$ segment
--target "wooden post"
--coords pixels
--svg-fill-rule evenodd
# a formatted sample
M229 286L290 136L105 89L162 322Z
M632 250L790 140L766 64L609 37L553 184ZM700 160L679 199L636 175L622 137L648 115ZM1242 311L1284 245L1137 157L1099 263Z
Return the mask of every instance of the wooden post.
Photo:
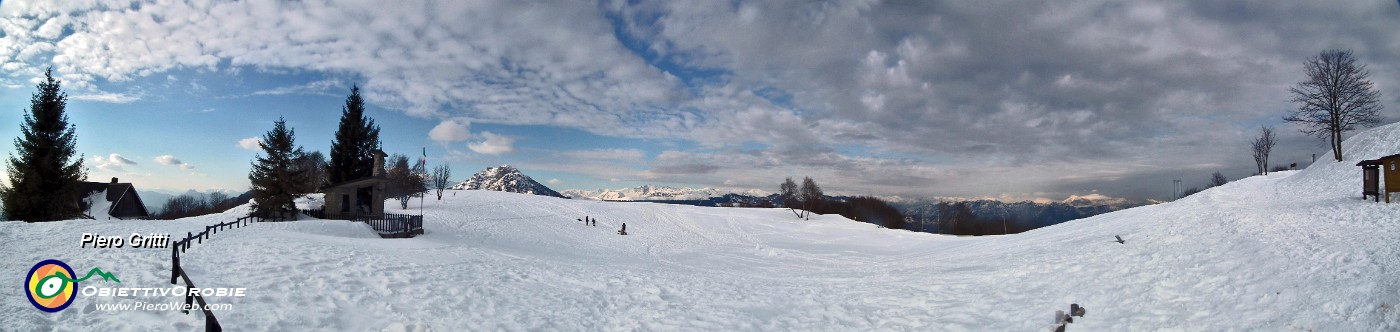
M185 300L185 306L182 307L181 310L183 314L189 314L189 307L192 302L193 293L189 291L189 287L193 287L191 284L187 283L186 293Z
M171 283L172 285L177 283L177 279L180 267L179 266L179 255L178 242L177 246L172 248L172 268Z

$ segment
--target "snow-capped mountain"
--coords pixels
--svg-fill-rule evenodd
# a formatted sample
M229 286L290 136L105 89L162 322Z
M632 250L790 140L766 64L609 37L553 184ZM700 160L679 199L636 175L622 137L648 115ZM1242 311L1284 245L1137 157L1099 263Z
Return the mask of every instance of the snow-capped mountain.
M448 188L454 190L482 190L499 191L557 197L567 197L549 188L527 176L514 167L507 165L503 165L499 167L491 167L477 173L464 182L454 185Z
M1095 193L1085 195L1072 195L1061 202L1065 204L1076 207L1091 207L1104 206L1111 207L1118 209L1140 205L1133 202L1127 199L1107 196Z
M733 192L710 188L695 189L691 188L677 188L665 186L643 185L635 188L586 190L571 189L562 191L564 195L571 198L581 199L617 201L646 201L669 200L702 200L713 197L718 197L734 193L756 196L764 196L768 194L758 190L749 190L741 192Z

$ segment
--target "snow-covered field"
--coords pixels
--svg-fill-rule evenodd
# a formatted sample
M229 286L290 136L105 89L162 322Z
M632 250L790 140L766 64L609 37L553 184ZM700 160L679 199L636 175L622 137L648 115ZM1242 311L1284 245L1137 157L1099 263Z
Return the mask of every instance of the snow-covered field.
M1078 302L1089 312L1069 326L1070 331L1200 330L1359 331L1400 330L1400 206L1359 200L1360 171L1353 161L1400 152L1400 126L1392 125L1361 134L1347 143L1349 163L1319 162L1308 169L1247 178L1173 202L1125 210L1009 236L967 238L889 230L828 215L802 222L786 210L726 208L571 200L501 192L462 191L424 205L426 234L412 239L379 239L364 225L340 221L265 223L222 232L183 255L183 264L199 287L247 287L247 297L212 297L210 301L234 306L216 315L228 330L652 330L757 331L947 330L1048 331L1054 313ZM53 257L80 271L99 266L118 275L122 287L167 287L170 269L169 250L78 248L82 232L128 236L131 232L184 234L244 213L237 211L177 221L70 221L38 224L0 223L0 250L7 255L0 267L16 286L35 262ZM50 315L30 306L18 286L0 296L0 330L185 330L201 328L203 316L172 311L99 311L98 303L183 301L181 297L78 298L71 308ZM575 218L597 217L599 226L589 228ZM615 234L622 222L631 235ZM112 286L99 280L83 285ZM1120 234L1127 243L1112 242Z

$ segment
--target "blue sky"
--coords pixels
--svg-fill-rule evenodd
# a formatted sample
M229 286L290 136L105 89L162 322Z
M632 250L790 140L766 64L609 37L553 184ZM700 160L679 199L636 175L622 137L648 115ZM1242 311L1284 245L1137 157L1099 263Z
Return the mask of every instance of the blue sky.
M69 112L93 179L121 178L148 189L244 189L253 151L240 144L265 132L279 116L286 118L305 149L326 151L350 85L360 85L389 152L416 155L426 147L431 164L448 163L459 180L485 167L509 163L558 190L632 187L643 184L773 191L784 177L812 176L831 194L986 197L1014 200L1095 194L1136 199L1168 199L1172 178L1200 186L1217 170L1234 180L1254 171L1247 143L1261 125L1277 126L1281 141L1273 156L1275 163L1307 162L1326 147L1279 120L1291 107L1285 89L1301 79L1301 61L1327 48L1351 48L1372 72L1389 123L1399 119L1400 5L1363 1L1176 1L917 2L845 1L560 1L546 4L514 1L403 1L389 7L378 1L268 1L216 2L169 0L0 2L0 137L15 137L20 117L44 68L52 67L70 96Z
M284 117L297 134L297 143L307 151L328 151L345 99L355 79L335 77L320 73L290 72L178 70L117 83L98 82L121 95L138 100L114 102L70 91L69 120L77 126L80 153L85 154L91 181L115 177L170 191L222 189L242 190L247 188L246 171L259 149L241 143L250 138L261 137L278 117ZM431 139L428 133L441 122L369 104L368 113L379 124L386 151L417 158L426 152L431 165L449 164L455 171L454 181L461 181L476 171L501 164L567 163L563 154L587 152L607 145L623 155L636 156L632 162L642 161L669 148L686 148L695 146L683 141L612 138L574 129L549 126L470 124L471 138L451 143ZM551 181L560 188L611 188L652 183L683 186L696 184L589 177L562 170L539 169L528 172L542 182ZM0 108L16 110L27 110L29 96L36 90L31 86L0 89ZM483 132L509 138L509 144L479 153L470 146L486 142ZM0 122L18 124L22 119L22 112L4 112ZM17 137L19 126L0 128L0 137ZM643 164L617 163L618 167L644 172Z

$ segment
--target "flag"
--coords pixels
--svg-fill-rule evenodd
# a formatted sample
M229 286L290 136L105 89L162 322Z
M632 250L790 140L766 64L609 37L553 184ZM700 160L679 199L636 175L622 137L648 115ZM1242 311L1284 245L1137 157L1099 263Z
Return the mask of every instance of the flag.
M422 158L420 158L420 167L426 171L426 161L427 157L426 152L426 147L424 147L423 150L422 154Z

